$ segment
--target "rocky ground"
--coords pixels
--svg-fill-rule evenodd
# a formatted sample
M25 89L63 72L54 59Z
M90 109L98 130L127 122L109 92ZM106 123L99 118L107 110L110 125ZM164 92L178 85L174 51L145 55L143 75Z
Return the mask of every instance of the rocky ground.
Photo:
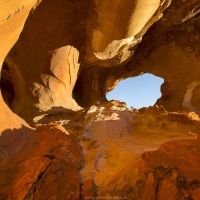
M140 200L155 199L163 200L173 199L199 199L200 193L200 175L199 171L200 165L200 142L199 138L200 130L200 118L194 113L184 113L168 112L162 107L155 106L138 110L130 110L122 103L115 101L111 101L106 103L98 104L82 110L72 116L60 112L52 117L41 117L42 125L38 120L34 130L23 127L13 132L5 131L0 138L1 148L1 160L0 167L1 171L0 194L0 199L74 199L111 198Z

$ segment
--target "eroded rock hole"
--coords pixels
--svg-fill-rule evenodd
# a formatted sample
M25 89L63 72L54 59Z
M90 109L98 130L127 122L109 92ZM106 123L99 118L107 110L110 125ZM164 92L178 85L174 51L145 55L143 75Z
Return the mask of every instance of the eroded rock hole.
M160 88L164 81L165 80L161 78L148 73L144 74L144 75L126 79L127 80L120 81L114 90L113 90L107 94L107 98L108 100L112 100L113 99L122 101L127 103L128 107L133 107L139 109L139 108L151 106L155 104L158 98L162 97L161 96Z
M11 107L12 101L14 97L14 91L13 84L10 72L9 73L9 69L6 63L4 62L2 67L1 74L0 85L2 96L6 104L10 107Z

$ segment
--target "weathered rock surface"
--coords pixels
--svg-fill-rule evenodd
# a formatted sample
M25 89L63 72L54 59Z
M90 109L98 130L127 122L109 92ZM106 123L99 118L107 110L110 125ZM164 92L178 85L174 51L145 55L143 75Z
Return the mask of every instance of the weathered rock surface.
M200 37L200 7L199 0L109 0L77 0L73 1L65 0L53 0L9 1L0 1L0 61L1 79L0 90L0 199L5 200L55 199L64 200L99 198L104 199L163 200L167 199L176 200L198 200L200 195L200 150L199 132L200 124L199 82L200 51L199 47ZM163 78L165 82L161 87L162 97L156 101L156 106L132 111L127 108L125 103L114 101L106 102L106 93L114 88L119 81L126 78L140 75L143 73L150 73Z
M0 168L3 175L1 179L0 189L1 199L76 199L103 198L146 199L156 199L161 200L170 199L174 200L187 198L198 199L200 192L200 179L199 174L200 160L199 147L200 149L199 134L200 120L197 114L192 113L188 114L170 113L166 112L162 107L152 107L147 109L143 109L136 113L127 109L123 103L113 102L95 105L78 113L73 121L59 118L48 125L36 125L37 130L30 133L23 132L14 134L11 132L4 132L0 139L1 149L1 161ZM171 195L166 197L166 191Z
M42 1L40 5L28 19L19 40L6 59L6 62L13 72L10 74L14 76L16 81L21 83L21 87L14 86L15 91L15 95L12 106L12 109L21 116L26 119L36 116L41 111L51 110L52 107L60 107L77 110L78 106L72 97L72 91L78 75L79 67L79 50L81 41L76 36L76 31L80 31L79 26L72 28L68 28L74 26L75 22L80 20L76 16L77 12L73 11L76 7L69 1L46 1ZM54 11L55 7L59 12Z
M110 68L125 62L130 58L139 42L141 42L143 36L150 26L160 18L162 12L169 4L170 0L152 0L147 2L143 0L133 2L129 0L123 1L94 1L86 1L78 0L74 2L62 0L56 1L50 0L43 0L35 11L29 17L24 27L24 29L17 43L6 58L5 61L9 68L12 77L14 81L20 83L21 87L14 86L15 93L11 107L13 111L25 119L30 120L40 113L48 111L56 107L62 107L66 109L76 110L80 109L76 102L83 107L90 105L97 100L106 101L105 93L105 87L107 80L107 76L111 69L99 69L99 66ZM121 15L123 10L126 10L126 14ZM87 95L90 90L94 92ZM55 13L55 9L60 11ZM106 77L101 81L98 80ZM95 73L97 77L93 77Z
M186 1L179 0L175 1L172 1L169 7L165 10L161 19L154 24L144 36L142 41L138 46L130 61L123 67L114 69L111 75L108 79L107 87L112 89L115 84L117 79L123 79L129 77L137 76L143 73L151 73L164 79L165 81L161 89L162 95L157 104L162 105L169 111L191 111L199 113L199 97L198 93L199 87L199 82L200 50L198 45L200 41L199 27L199 17L200 9L198 0Z
M85 165L81 172L83 179L83 193L86 200L86 196L109 197L117 196L121 198L134 199L159 199L161 200L169 198L164 191L168 191L172 199L182 199L187 196L198 197L200 191L199 178L199 161L200 155L198 149L200 144L197 138L199 134L198 126L194 125L196 122L199 126L199 121L191 120L193 114L188 115L175 113L168 113L156 107L144 110L137 114L129 111L125 108L113 105L108 107L98 107L94 106L90 108L86 117L86 124L84 133L81 142L85 157ZM182 186L178 179L184 179L186 185ZM191 171L191 167L196 169Z
M21 0L15 2L6 0L0 3L0 45L0 71L1 71L4 60L10 50L15 43L17 41L22 30L25 22L29 14L29 12L33 7L37 5L38 1L36 0L29 1L25 2ZM3 131L7 129L11 130L15 128L17 129L21 128L21 126L26 124L24 121L14 114L12 112L3 101L1 93L1 87L0 90L0 135L1 135ZM19 87L20 83L21 82L19 82L15 84ZM12 77L14 82L16 77Z
M0 168L1 172L0 191L0 199L13 199L11 200L25 199L79 199L80 193L81 177L79 171L83 164L81 148L75 139L68 135L69 133L58 126L48 125L50 126L39 126L36 132L28 133L24 129L22 133L11 134L12 132L5 131L0 139L1 147L1 161Z
M172 1L168 0L162 1L154 0L148 2L141 0L133 1L104 1L78 1L73 2L60 0L55 2L43 0L36 10L32 11L25 25L21 35L17 43L8 55L5 60L13 81L14 94L11 101L11 109L16 113L28 121L40 114L61 107L72 110L80 110L79 106L86 107L97 101L106 101L106 93L111 89L122 79L148 72L161 77L165 79L163 95L156 104L163 105L168 111L192 111L199 113L198 93L199 49L198 45L199 39L199 0L185 1ZM17 24L19 20L17 16L31 8L22 5L22 12L17 10L13 15L9 15L8 9L3 12L9 16L7 21L1 17L2 31L1 39L8 47L2 49L2 62L16 40L19 33L12 31L13 25L8 23ZM10 29L16 39L12 42L6 42L9 38L5 38L6 27ZM20 83L20 88L15 83L15 82ZM60 11L54 13L55 8ZM123 10L127 11L121 15ZM20 26L24 25L23 20Z

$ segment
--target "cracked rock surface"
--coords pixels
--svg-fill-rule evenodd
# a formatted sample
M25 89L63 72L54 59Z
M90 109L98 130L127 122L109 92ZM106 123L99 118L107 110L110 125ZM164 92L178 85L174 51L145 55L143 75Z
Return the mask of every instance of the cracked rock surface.
M16 133L15 138L13 134L6 132L1 136L1 163L0 167L1 171L0 195L1 199L75 199L79 199L80 193L81 177L79 171L83 165L83 160L81 148L77 141L69 135L67 131L63 131L59 126L45 125L43 126L39 126L36 131L32 131L29 135L24 129L24 134ZM5 141L8 136L10 141Z
M200 120L197 114L191 113L169 113L161 107L151 107L146 109L142 109L137 112L129 110L120 102L112 101L108 103L94 105L78 113L73 120L67 120L59 116L55 121L49 122L46 126L44 123L35 125L37 129L28 134L26 129L14 135L10 132L4 132L0 139L1 149L1 161L0 168L3 175L1 179L0 190L1 199L85 199L94 197L99 198L103 197L108 198L115 196L119 198L136 199L157 199L162 200L169 199L165 194L165 190L170 193L170 199L184 199L189 196L194 199L198 199L200 192L199 161L200 157L199 150L200 146L199 137Z

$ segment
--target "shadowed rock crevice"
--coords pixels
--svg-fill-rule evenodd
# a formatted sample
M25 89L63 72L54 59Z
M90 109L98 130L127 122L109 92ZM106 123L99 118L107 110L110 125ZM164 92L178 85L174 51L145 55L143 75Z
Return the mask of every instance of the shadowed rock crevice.
M14 96L14 91L12 78L8 67L6 63L4 62L2 67L1 74L1 78L0 82L1 80L0 86L3 99L7 105L8 105L10 109L11 107Z
M101 102L107 101L106 98L106 83L107 77L109 73L111 70L107 68L99 67L94 67L81 71L81 73L77 80L76 84L74 88L73 93L75 99L78 104L83 107L87 107L93 104L98 101Z

